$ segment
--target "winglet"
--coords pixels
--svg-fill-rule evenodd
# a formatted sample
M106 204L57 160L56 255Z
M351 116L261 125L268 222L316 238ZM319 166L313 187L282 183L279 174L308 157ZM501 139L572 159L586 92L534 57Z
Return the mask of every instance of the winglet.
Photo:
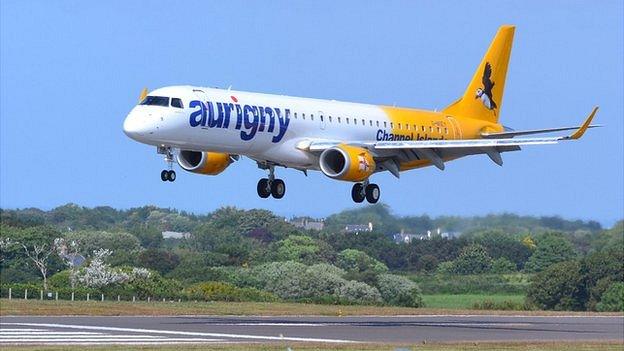
M141 92L139 98L139 102L140 102L147 96L148 92L148 90L146 86Z
M580 139L584 134L589 127L592 120L597 112L599 107L597 105L592 111L590 114L579 129L571 135L568 137L571 139Z

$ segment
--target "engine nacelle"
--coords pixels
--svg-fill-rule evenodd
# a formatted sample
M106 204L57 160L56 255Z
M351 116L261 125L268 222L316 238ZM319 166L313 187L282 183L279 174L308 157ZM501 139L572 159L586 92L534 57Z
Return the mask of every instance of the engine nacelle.
M325 175L331 178L348 181L358 182L367 179L375 170L376 166L373 158L369 151L363 148L341 144L327 149L322 152L320 156L319 162L321 170Z
M181 168L187 171L200 174L209 175L216 175L224 171L232 161L229 154L210 152L202 152L186 150L181 150L177 157L177 161Z

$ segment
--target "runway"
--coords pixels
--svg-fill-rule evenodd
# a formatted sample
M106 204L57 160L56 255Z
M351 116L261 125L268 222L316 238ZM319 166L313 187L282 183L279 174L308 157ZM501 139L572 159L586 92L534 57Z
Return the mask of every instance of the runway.
M190 344L265 342L352 343L363 342L400 343L483 341L602 341L612 340L624 342L624 316L580 316L558 317L514 316L424 316L368 317L233 317L227 316L139 316L93 317L89 316L35 317L24 316L2 317L0 321L0 345L97 345L107 344L128 345Z

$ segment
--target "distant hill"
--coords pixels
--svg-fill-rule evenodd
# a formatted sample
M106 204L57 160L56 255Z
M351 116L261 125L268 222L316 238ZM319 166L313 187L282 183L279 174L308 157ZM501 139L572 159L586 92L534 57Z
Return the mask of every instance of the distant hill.
M512 233L538 233L548 231L558 231L572 233L579 231L586 232L597 232L603 229L597 221L568 220L557 216L522 216L508 213L469 217L451 216L443 216L432 218L427 215L397 216L393 214L389 206L384 204L377 204L351 210L347 210L328 216L325 222L325 230L331 232L342 231L347 224L364 224L373 223L375 232L391 234L403 231L411 233L422 233L439 228L443 231L467 234L485 229L497 229ZM54 226L63 231L91 229L98 230L125 230L138 226L154 228L163 231L191 232L200 225L208 221L216 212L200 215L168 208L149 206L120 210L105 206L89 208L73 204L67 204L48 211L32 208L12 210L0 209L2 223L18 226L27 226L39 224L46 224ZM234 208L229 208L233 211L241 211ZM259 210L263 213L269 211Z

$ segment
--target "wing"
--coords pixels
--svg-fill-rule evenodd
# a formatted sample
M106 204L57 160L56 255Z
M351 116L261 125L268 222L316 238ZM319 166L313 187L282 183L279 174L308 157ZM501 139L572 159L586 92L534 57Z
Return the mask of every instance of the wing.
M457 140L394 141L358 142L349 142L348 144L365 148L371 152L378 163L384 166L383 170L387 170L398 177L399 165L403 162L419 160L427 160L442 171L445 166L444 161L469 155L480 154L487 154L492 161L499 165L503 163L500 153L520 150L521 146L556 144L562 141L580 139L589 127L598 109L596 106L583 123L573 134L566 136L534 138L492 138ZM330 147L335 146L344 142L326 140L324 141L311 141L306 144L301 144L297 147L317 154ZM567 128L558 128L555 130L567 130Z
M491 66L489 62L486 62L482 79L482 83L485 85L486 85L490 84L490 80L492 71Z

